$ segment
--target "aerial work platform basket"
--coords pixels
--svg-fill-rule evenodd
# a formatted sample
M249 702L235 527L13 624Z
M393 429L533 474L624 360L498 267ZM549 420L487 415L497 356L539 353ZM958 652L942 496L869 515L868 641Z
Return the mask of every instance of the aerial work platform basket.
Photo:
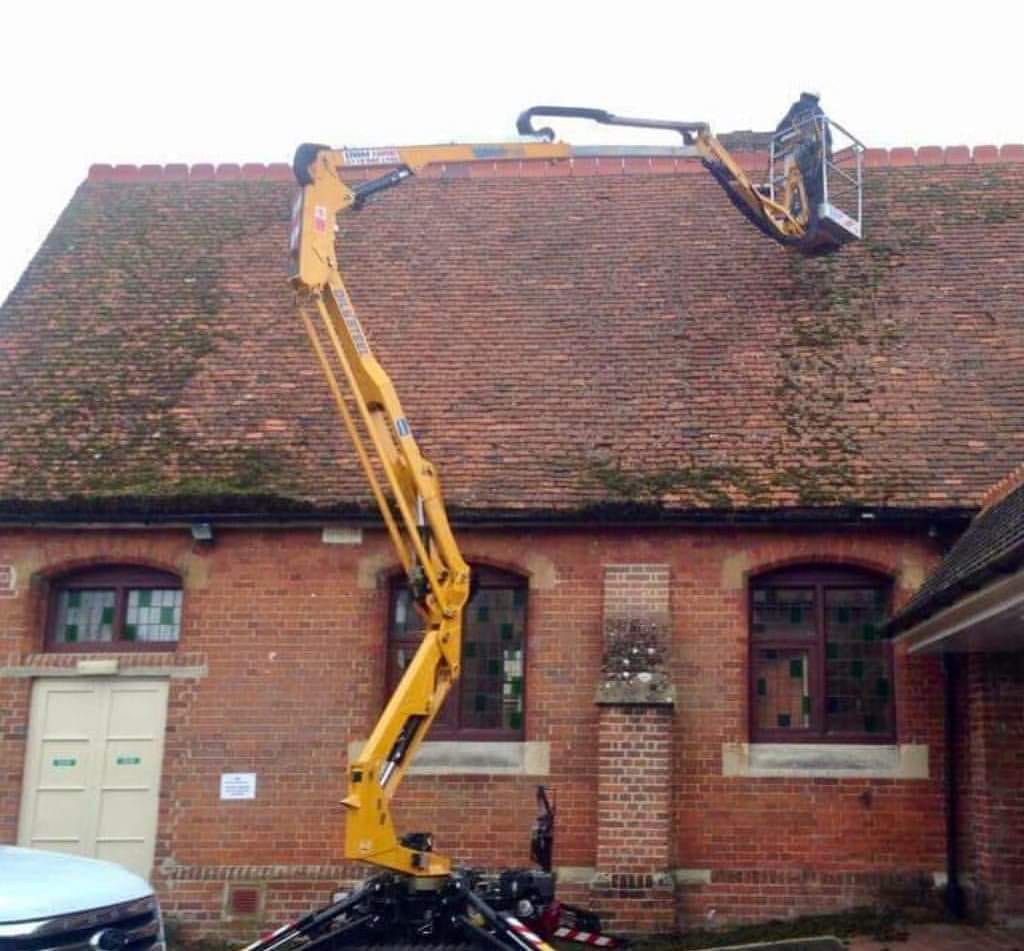
M770 144L768 194L772 201L790 208L796 217L806 219L806 231L800 243L802 250L809 252L831 250L862 237L863 195L863 143L822 111L815 96L804 94L779 124ZM800 178L803 183L803 194L793 186ZM799 171L799 179L793 173L794 168Z

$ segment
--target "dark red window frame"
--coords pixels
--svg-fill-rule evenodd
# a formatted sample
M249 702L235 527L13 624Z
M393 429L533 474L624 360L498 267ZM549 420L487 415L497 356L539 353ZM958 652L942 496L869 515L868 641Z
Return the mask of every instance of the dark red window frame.
M431 740L488 741L522 741L525 737L525 712L527 705L526 661L528 634L527 628L528 610L528 579L521 575L484 565L473 565L474 593L502 589L522 592L523 611L521 693L522 723L518 729L500 728L478 728L463 726L460 721L462 691L470 686L465 675L456 682L431 728L427 738ZM395 638L395 615L398 594L405 588L405 576L397 575L391 579L389 587L386 681L387 688L385 702L397 686L401 672L397 667L396 646L403 645L412 652L419 646L420 637ZM463 639L463 650L472 633L475 598L466 606Z
M45 640L44 645L47 652L90 653L110 652L114 653L159 651L166 652L177 650L179 641L130 640L123 637L129 590L182 589L181 579L173 573L141 566L112 565L85 569L71 573L53 581L49 593ZM57 640L58 602L62 593L77 590L113 590L115 594L112 641L77 641L69 643Z
M878 732L858 731L828 731L826 727L827 633L825 594L827 590L858 590L868 588L882 592L887 616L891 608L892 580L883 574L853 567L821 565L780 569L755 577L749 585L748 614L749 648L748 665L748 701L750 736L753 742L815 743L830 742L868 744L894 743L896 739L896 726L893 654L891 642L880 642L888 673L889 686L887 728ZM808 651L811 697L809 727L767 728L756 724L757 684L755 657L757 650L786 650L801 649ZM755 592L771 588L780 589L812 588L814 592L814 631L812 636L757 635L754 630Z

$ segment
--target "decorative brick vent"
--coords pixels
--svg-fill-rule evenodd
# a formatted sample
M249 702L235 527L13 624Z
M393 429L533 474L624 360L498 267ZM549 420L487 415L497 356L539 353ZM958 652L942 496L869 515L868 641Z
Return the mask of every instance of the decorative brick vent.
M667 632L664 625L654 621L631 618L612 618L605 625L605 650L602 662L602 676L595 699L598 704L673 704L674 693L665 668L665 647Z
M226 916L232 918L257 917L261 915L263 910L263 888L258 885L248 884L227 884L226 888L225 907Z

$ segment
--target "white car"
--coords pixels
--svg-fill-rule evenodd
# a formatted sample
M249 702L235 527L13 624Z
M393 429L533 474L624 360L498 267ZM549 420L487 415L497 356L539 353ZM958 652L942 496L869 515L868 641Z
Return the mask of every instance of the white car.
M0 947L14 951L45 948L49 951L164 951L164 936L158 900L146 881L116 864L62 853L0 846Z

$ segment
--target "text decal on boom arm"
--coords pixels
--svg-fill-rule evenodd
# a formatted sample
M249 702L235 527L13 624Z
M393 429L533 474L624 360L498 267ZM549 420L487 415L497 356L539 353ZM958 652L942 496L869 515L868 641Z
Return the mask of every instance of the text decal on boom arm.
M333 293L345 323L348 329L357 352L365 356L371 352L362 328L357 316L345 291L336 289Z

